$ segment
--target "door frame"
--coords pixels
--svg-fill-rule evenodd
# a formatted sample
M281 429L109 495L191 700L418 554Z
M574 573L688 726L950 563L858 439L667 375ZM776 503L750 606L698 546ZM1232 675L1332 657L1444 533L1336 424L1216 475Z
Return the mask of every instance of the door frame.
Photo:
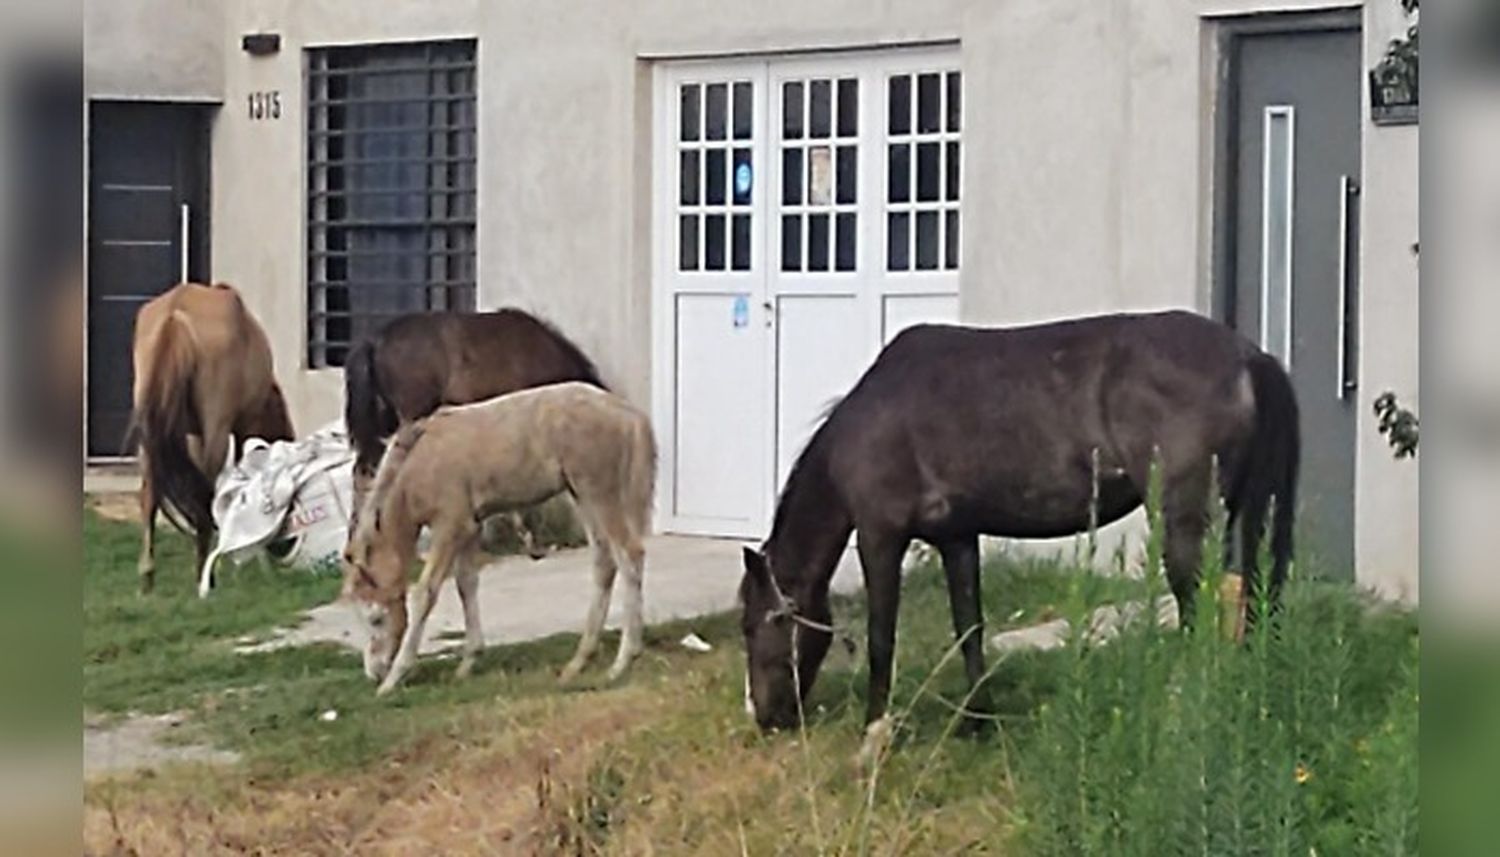
M189 251L189 259L197 261L203 272L212 271L213 162L212 157L213 132L223 100L207 98L141 97L120 97L103 94L94 94L86 97L82 107L83 149L82 177L83 189L82 214L82 281L80 285L83 291L82 329L83 366L80 444L79 451L85 466L133 465L138 457L130 452L116 456L90 454L90 320L92 304L92 261L90 252L92 237L92 214L93 112L96 105L144 105L193 110L202 114L202 145L200 153L204 208L201 220L202 225Z
M1207 304L1211 317L1238 330L1236 269L1238 254L1235 225L1238 201L1238 123L1239 45L1245 37L1329 31L1363 31L1363 5L1351 5L1320 10L1275 12L1204 17L1205 42L1209 56L1211 105L1206 130L1211 153L1209 163L1210 176L1207 191L1209 230L1209 268ZM1361 98L1366 85L1361 77Z
M761 357L766 374L759 428L766 453L758 501L764 509L764 525L769 528L778 492L780 368L778 359L779 325L774 320L780 294L807 296L856 294L865 309L864 331L874 349L872 359L886 339L885 314L888 297L957 297L961 269L888 273L885 269L885 163L886 129L873 120L886 115L883 75L919 72L935 65L963 69L959 43L943 42L655 59L652 69L650 262L651 268L651 413L663 455L659 466L656 515L658 530L741 539L750 535L726 533L722 521L676 515L677 457L676 296L693 292L675 287L673 207L676 191L674 84L698 72L720 77L736 76L753 79L756 89L755 127L751 142L756 176L752 192L752 267L743 278L752 285L751 323L768 326ZM819 282L788 283L778 291L778 280L796 280L780 276L779 203L768 195L779 192L782 165L778 133L771 120L779 115L777 83L785 78L850 75L883 83L873 89L862 83L858 167L860 227L856 254L864 274L819 273ZM960 183L967 174L968 146L960 146Z

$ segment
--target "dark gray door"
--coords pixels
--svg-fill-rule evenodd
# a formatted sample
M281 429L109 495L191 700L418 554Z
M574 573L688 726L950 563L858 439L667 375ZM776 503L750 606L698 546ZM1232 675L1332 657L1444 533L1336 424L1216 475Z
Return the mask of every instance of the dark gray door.
M1300 405L1303 447L1298 524L1298 567L1323 577L1348 578L1353 574L1353 502L1356 437L1357 235L1360 164L1361 37L1357 29L1246 35L1236 40L1235 71L1236 104L1231 156L1235 168L1233 313L1237 326L1290 367Z
M122 444L130 413L132 384L131 345L135 314L141 305L183 279L207 280L209 108L196 105L123 102L93 102L90 106L89 144L88 381L87 445L89 456L114 456L131 453Z

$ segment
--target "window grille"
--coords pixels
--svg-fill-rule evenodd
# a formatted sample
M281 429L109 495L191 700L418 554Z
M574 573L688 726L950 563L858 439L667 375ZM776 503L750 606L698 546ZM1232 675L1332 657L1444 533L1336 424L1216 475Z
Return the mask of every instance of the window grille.
M309 50L307 95L308 173L308 363L315 368L343 365L350 347L395 316L417 311L472 311L475 306L476 262L476 42L471 40L321 48Z

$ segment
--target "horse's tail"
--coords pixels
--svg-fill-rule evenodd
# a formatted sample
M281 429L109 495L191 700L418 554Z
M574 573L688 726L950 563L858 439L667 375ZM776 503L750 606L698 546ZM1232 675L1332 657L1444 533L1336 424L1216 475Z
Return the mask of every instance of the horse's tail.
M366 521L377 531L380 527L380 511L407 458L416 444L426 432L428 420L424 419L401 426L381 456L371 484L362 501L362 506L351 520L350 541L367 539L368 532Z
M658 459L658 452L653 431L649 420L638 414L632 424L628 440L629 447L622 459L622 466L625 470L623 479L624 499L638 529L638 535L643 538L650 533Z
M145 454L147 475L157 499L163 500L185 518L188 526L200 533L212 531L214 525L212 513L213 484L188 454L187 435L202 430L194 396L195 378L198 363L193 333L186 319L174 310L163 322L145 367L145 377L140 384L128 438L138 441Z
M1270 543L1272 565L1268 601L1275 603L1292 559L1296 493L1300 464L1299 410L1290 377L1274 357L1258 352L1250 358L1247 366L1255 399L1255 426L1245 467L1241 515L1243 544L1246 551L1258 551L1261 537L1261 527L1274 499Z
M350 352L344 369L346 398L345 403L345 419L346 427L357 456L356 469L368 473L374 472L384 451L383 439L396 430L397 422L395 412L384 399L375 370L375 343L373 339L365 339Z
M295 430L288 411L284 394L279 385L273 380L262 411L259 417L261 436L267 440L295 440Z

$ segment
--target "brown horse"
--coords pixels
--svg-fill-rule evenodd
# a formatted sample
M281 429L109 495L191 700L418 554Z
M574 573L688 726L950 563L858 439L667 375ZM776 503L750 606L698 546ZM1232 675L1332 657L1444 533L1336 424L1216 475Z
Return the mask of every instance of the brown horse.
M946 573L953 621L976 709L986 708L978 536L1037 538L1065 536L1120 519L1145 501L1154 460L1160 466L1166 574L1184 620L1190 620L1210 496L1220 496L1240 534L1244 586L1253 602L1260 592L1255 552L1270 517L1271 578L1265 594L1274 607L1291 558L1300 448L1298 408L1289 376L1279 363L1233 330L1199 315L1177 312L1099 316L1001 330L918 324L895 337L813 435L787 478L768 538L760 550L747 549L741 588L750 709L763 729L795 725L830 642L829 580L854 532L869 604L867 724L878 737L889 700L903 557L913 538L937 547ZM966 729L978 728L984 718L966 718Z
M397 686L416 658L426 620L444 581L453 576L464 608L466 640L459 676L467 675L482 644L477 603L479 522L495 512L529 506L566 492L575 502L595 553L594 596L577 650L559 678L565 683L577 675L596 651L608 610L617 569L624 572L626 587L624 627L617 656L607 676L618 680L643 647L643 606L644 539L650 532L657 453L649 418L621 398L584 383L566 383L529 389L477 403L440 409L429 417L403 425L382 458L368 492L367 504L344 552L344 597L354 605L369 630L364 667L384 695ZM432 547L407 608L407 573L416 557L417 536L424 526L432 532Z
M440 406L472 403L519 390L574 380L606 390L594 365L580 349L549 324L521 310L508 308L486 313L419 313L398 317L352 350L345 365L345 423L357 455L354 471L354 503L356 514L351 516L350 533L354 531L366 491L384 451L384 440L405 424L433 413ZM529 552L535 557L541 554L529 529L516 513L510 513Z
M133 349L135 379L130 439L139 443L142 483L139 495L144 539L138 563L142 592L149 592L154 582L154 530L156 510L163 503L183 520L175 522L196 536L198 568L206 557L214 527L211 509L214 482L227 460L230 436L288 440L295 437L281 391L274 379L272 354L266 335L232 286L182 283L143 305L136 316Z

